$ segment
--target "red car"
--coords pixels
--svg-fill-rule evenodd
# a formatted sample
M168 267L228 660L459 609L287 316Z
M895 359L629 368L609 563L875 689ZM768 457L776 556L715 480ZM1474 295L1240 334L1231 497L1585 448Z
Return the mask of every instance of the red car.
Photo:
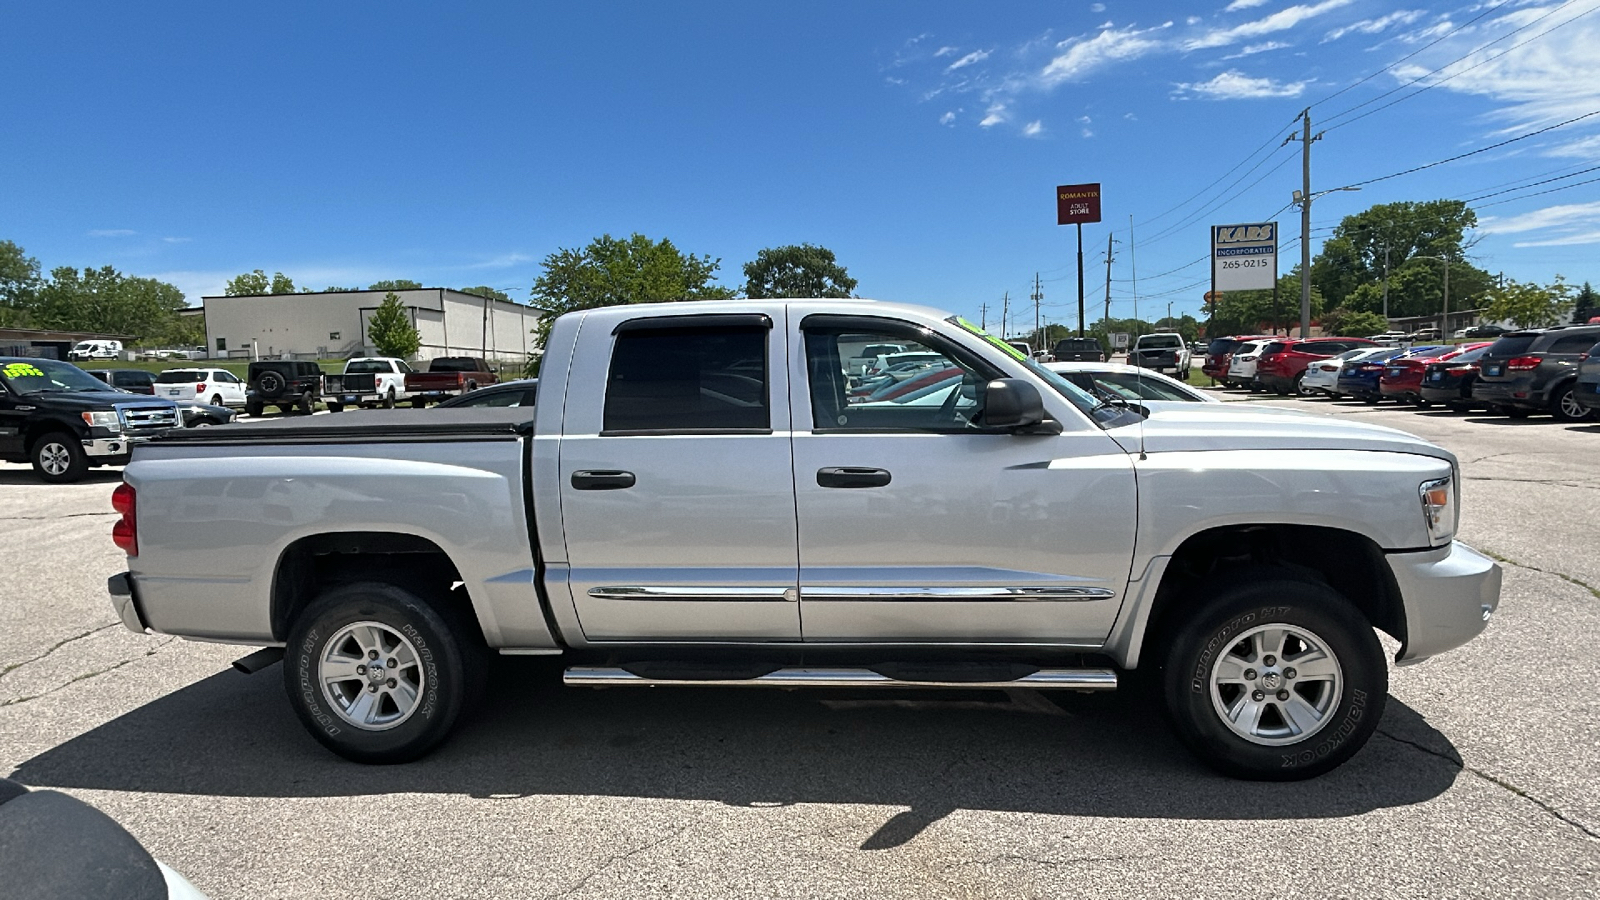
M1217 382L1224 382L1228 373L1233 351L1241 344L1248 341L1273 339L1273 335L1235 335L1215 338L1209 342L1201 369L1202 373Z
M1330 358L1351 349L1377 347L1375 342L1363 338L1325 337L1305 339L1279 338L1264 349L1257 365L1256 380L1280 396L1301 392L1301 380L1307 368L1312 362Z
M1449 361L1469 351L1488 346L1494 342L1478 342L1459 345L1413 356L1404 356L1388 361L1379 379L1381 399L1391 399L1401 402L1414 402L1419 406L1427 406L1431 404L1420 396L1425 371L1430 364Z

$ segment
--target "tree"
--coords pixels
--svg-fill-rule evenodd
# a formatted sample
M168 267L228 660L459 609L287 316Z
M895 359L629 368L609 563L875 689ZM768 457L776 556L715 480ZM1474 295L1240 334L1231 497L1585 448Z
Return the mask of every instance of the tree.
M1389 327L1388 319L1377 313L1352 310L1348 307L1340 306L1323 315L1320 323L1325 334L1353 337L1367 337L1387 331Z
M415 281L404 279L388 280L379 281L369 285L368 290L381 290L390 292L404 290L422 289L424 285Z
M461 287L460 292L499 301L513 302L508 294L504 292L494 288L486 286Z
M1209 336L1239 334L1275 333L1279 330L1292 331L1299 323L1300 279L1298 265L1289 273L1278 278L1278 298L1274 300L1272 290L1225 291L1221 300L1214 304L1206 331ZM1325 306L1323 294L1313 283L1311 300L1311 315L1314 320L1319 319Z
M1600 315L1600 293L1596 292L1589 282L1585 281L1580 289L1573 297L1574 309L1571 322L1575 324L1585 324L1592 318Z
M139 339L163 337L170 329L178 311L186 307L184 295L175 286L154 279L124 276L108 265L98 269L78 270L70 266L52 269L50 280L39 291L32 312L33 321L40 327L129 335Z
M269 279L262 269L257 269L250 272L244 273L228 281L224 292L226 296L251 296L273 294L288 294L297 292L291 279L278 271Z
M606 233L582 249L560 249L543 260L544 272L532 286L532 304L546 314L536 330L538 345L543 346L555 318L569 311L635 303L725 299L733 297L731 289L711 283L720 265L720 259L681 253L667 238L657 242L635 232L629 239L616 239Z
M747 280L744 293L751 298L848 298L857 285L857 280L849 276L845 268L837 263L834 252L826 248L806 243L759 250L756 260L744 264L743 270Z
M1386 247L1390 276L1417 256L1441 257L1460 261L1471 245L1465 233L1476 226L1476 214L1461 200L1437 200L1424 202L1401 202L1375 205L1358 214L1345 217L1324 244L1312 265L1313 286L1321 290L1331 307L1344 306L1375 311L1380 309ZM1405 308L1411 297L1405 288L1398 291L1390 281L1390 315L1423 315L1427 312L1395 311ZM1365 285L1377 285L1378 306L1368 306L1372 293L1364 293L1360 302L1352 302L1351 295ZM1456 282L1462 276L1462 297L1471 296L1464 273L1452 267L1452 296L1457 295Z
M391 291L385 297L369 319L368 338L382 356L408 358L420 349L420 334L408 315L398 295Z
M22 248L9 240L0 241L0 327L25 327L29 321L30 311L42 282L39 263L36 259L26 256Z
M1571 289L1558 274L1555 281L1546 287L1532 282L1525 283L1507 279L1505 284L1491 291L1485 317L1497 321L1508 321L1519 328L1541 327L1557 323L1569 308Z

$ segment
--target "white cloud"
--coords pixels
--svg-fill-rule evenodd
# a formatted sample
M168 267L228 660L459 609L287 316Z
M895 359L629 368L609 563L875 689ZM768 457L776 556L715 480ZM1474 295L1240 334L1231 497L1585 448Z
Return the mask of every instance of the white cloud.
M1293 45L1286 42L1272 41L1267 41L1259 44L1247 45L1235 53L1222 57L1224 61L1242 58L1264 52L1287 48Z
M939 124L947 126L952 126L956 118L956 113L952 111L948 111L939 117Z
M933 55L937 58L952 55L958 52L958 48L951 46L941 46Z
M533 261L535 257L517 252L510 252L480 262L450 267L464 269L488 269L509 268L524 263Z
M1600 243L1600 230L1573 234L1558 238L1538 241L1519 241L1514 243L1514 247L1522 248L1581 245Z
M946 70L948 72L963 68L982 61L990 55L991 51L985 50L978 50L967 54L949 65Z
M1207 99L1224 100L1299 96L1309 82L1305 81L1291 82L1278 82L1269 77L1253 78L1234 70L1228 70L1205 82L1177 84L1178 92L1188 92Z
M1160 49L1163 45L1161 41L1146 37L1151 32L1129 28L1120 30L1108 29L1089 39L1073 38L1056 45L1061 52L1039 72L1038 79L1046 87L1053 87L1064 82L1080 80L1086 75L1111 63L1137 58Z
M1316 4L1291 6L1260 19L1228 28L1211 30L1184 43L1184 49L1192 50L1228 46L1241 40L1289 30L1306 20L1351 4L1354 0L1322 0Z
M1258 7L1266 4L1270 0L1234 0L1223 10L1226 12L1231 12Z
M1130 121L1137 121L1137 117L1133 112L1129 112L1124 115L1123 119Z
M170 244L174 244L191 242L193 239L189 237L163 237L162 241Z
M1091 129L1087 128L1083 128L1081 131L1081 136L1084 138L1094 138L1094 133Z
M1331 30L1323 39L1324 43L1337 40L1351 33L1368 34L1378 34L1394 26L1412 24L1426 14L1424 10L1399 10L1378 18L1363 20Z
M1490 217L1480 220L1478 230L1485 234L1511 234L1555 228L1590 227L1600 223L1600 201L1586 203L1557 205L1506 218Z
M1091 12L1099 13L1106 11L1106 4L1097 2L1091 4L1089 8Z
M136 235L139 232L129 229L95 229L88 232L88 236L95 237L123 237Z
M1032 137L1040 135L1043 131L1042 120L1036 120L1029 123L1023 128L1022 132L1023 136Z
M988 128L1007 121L1008 116L1005 104L1001 103L994 103L986 111L986 115L979 123L980 127Z
M1548 149L1544 155L1558 157L1568 157L1589 160L1600 159L1600 134L1586 137L1560 144Z
M1077 118L1077 122L1081 124L1086 125L1091 124L1091 119L1088 115L1084 115Z
M1203 21L1202 17L1190 15L1185 19L1187 25L1196 25Z

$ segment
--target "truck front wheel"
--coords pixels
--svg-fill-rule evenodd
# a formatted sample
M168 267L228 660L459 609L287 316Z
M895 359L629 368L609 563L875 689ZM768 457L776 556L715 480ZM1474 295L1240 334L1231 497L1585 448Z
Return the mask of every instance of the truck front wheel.
M88 460L78 439L64 432L54 432L42 436L34 445L30 453L31 462L36 473L43 481L50 483L69 483L81 480L88 467Z
M298 618L289 633L284 668L285 684L292 707L313 737L329 749L350 760L366 763L399 763L419 758L443 741L483 680L481 669L487 664L481 647L466 630L466 624L401 587L379 582L363 582L337 586L320 595Z
M1180 740L1207 764L1228 775L1245 779L1283 781L1314 777L1337 767L1358 752L1375 730L1387 698L1387 663L1371 625L1345 598L1324 584L1285 577L1239 583L1218 593L1178 630L1165 660L1164 689L1168 711Z

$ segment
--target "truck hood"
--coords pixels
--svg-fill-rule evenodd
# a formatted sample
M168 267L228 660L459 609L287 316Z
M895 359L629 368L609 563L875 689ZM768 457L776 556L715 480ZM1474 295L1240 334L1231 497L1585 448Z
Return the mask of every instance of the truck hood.
M151 396L119 391L97 391L67 392L49 391L21 395L21 401L41 409L69 412L108 410L117 406L139 406L170 407L174 405L169 401Z
M1456 464L1455 456L1441 447L1397 429L1343 420L1339 418L1241 402L1220 403L1150 402L1143 404L1150 414L1141 424L1135 423L1107 431L1127 452L1138 453L1142 445L1146 454L1214 450L1348 450L1401 452L1438 458Z

